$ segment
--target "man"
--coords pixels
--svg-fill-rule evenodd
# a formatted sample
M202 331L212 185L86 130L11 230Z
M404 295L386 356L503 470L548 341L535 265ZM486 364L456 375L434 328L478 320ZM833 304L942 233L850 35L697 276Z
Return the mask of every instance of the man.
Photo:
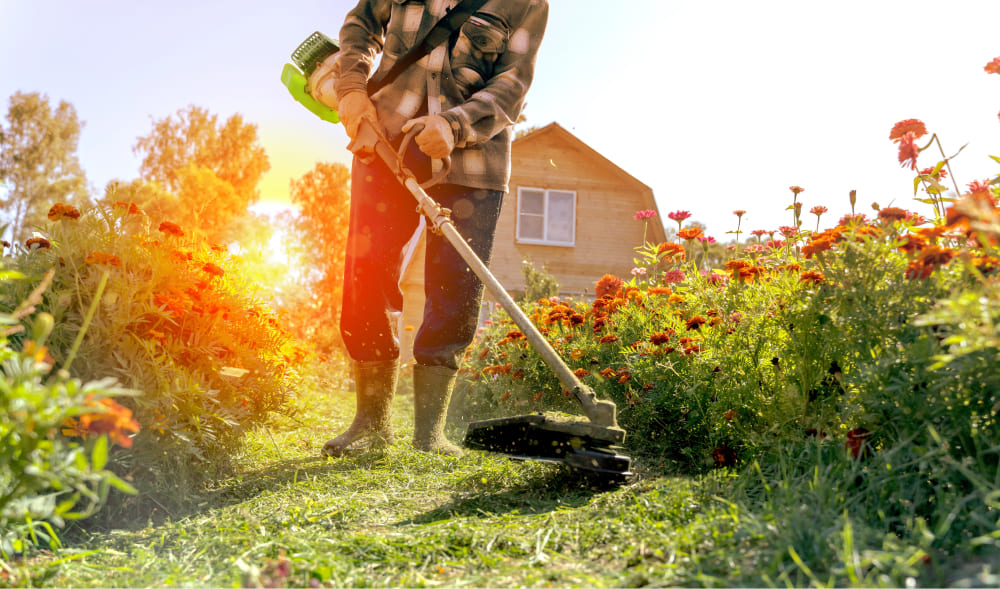
M383 53L379 69L388 69L457 4L457 0L361 0L346 18L340 33L341 50L309 78L316 98L337 108L350 138L355 138L361 120L376 121L393 141L420 124L406 163L422 180L441 167L440 159L450 156L453 164L443 182L429 189L428 194L451 212L454 225L482 260L488 263L500 207L509 182L512 127L520 113L533 76L535 59L547 23L548 0L489 0L450 37L369 98L367 85L377 53ZM332 458L375 442L391 442L390 408L397 382L399 347L395 321L402 307L402 295L398 285L404 246L419 224L415 199L377 158L369 163L356 156L352 168L350 225L347 246L341 331L355 370L357 413L349 429L324 445L323 453ZM444 237L428 233L426 242L425 301L423 320L414 340L415 449L458 456L462 451L443 436L445 418L461 357L475 335L483 285ZM332 91L323 92L327 80L332 80Z

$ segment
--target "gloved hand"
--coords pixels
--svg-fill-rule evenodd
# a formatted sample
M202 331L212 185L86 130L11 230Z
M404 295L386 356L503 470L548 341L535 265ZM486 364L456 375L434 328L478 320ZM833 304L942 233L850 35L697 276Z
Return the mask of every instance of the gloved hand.
M334 88L334 83L336 78L335 71L335 66L339 57L339 53L334 53L317 66L308 79L309 94L318 101L336 110L338 107L337 97Z
M418 124L422 124L425 128L415 136L414 140L422 152L433 159L442 159L450 155L454 148L454 134L448 121L437 115L431 115L409 120L402 126L402 132L405 133Z
M349 137L353 140L356 136L358 127L363 117L369 116L372 121L377 121L377 114L375 106L371 101L366 92L358 90L349 92L340 99L338 112L342 123L343 123Z

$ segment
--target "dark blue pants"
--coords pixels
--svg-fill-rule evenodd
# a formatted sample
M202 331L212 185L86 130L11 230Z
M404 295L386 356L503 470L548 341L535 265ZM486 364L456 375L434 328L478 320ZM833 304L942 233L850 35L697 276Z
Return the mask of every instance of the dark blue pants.
M398 285L406 242L411 238L419 222L416 200L379 159L367 165L356 158L352 167L350 218L346 257L341 332L350 356L357 361L390 360L399 357L398 314L402 310L403 296ZM465 350L474 338L484 285L444 237L427 231L424 290L426 297L422 323L416 334L413 353L418 363L429 366L441 366L457 369ZM458 231L481 259L488 264L504 192L443 184L429 188L426 193L452 212L451 218ZM419 179L426 177L427 161L418 161L415 170Z

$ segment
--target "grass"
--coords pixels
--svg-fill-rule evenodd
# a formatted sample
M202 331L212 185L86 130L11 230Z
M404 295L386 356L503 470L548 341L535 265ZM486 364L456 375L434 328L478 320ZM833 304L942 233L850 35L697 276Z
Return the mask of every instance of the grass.
M511 461L503 457L472 452L458 459L422 454L411 449L412 397L403 392L393 407L398 441L387 449L330 461L317 457L323 442L343 430L353 415L353 395L341 389L300 399L301 411L295 418L276 418L269 428L251 435L240 474L220 483L188 510L159 523L122 522L121 530L77 532L66 547L11 564L12 573L0 578L0 585L97 587L180 586L188 587L263 586L439 586L620 587L624 586L901 585L911 576L926 584L972 580L973 586L996 580L996 560L966 561L967 570L957 577L925 565L923 553L909 545L896 545L855 526L843 515L844 502L825 491L821 473L777 480L752 467L739 474L721 470L702 477L673 476L647 468L656 461L637 459L638 481L616 489L592 488L577 475L559 466Z

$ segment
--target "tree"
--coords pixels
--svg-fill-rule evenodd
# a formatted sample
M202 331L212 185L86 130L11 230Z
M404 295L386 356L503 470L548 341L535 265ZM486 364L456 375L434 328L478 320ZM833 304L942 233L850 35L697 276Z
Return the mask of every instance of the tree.
M301 260L302 279L305 284L295 302L301 317L297 322L301 336L314 342L321 350L328 351L341 345L338 331L343 284L346 244L349 220L350 172L344 164L319 162L311 171L291 183L290 198L300 211L293 225L295 240L289 249L297 252Z
M0 127L0 184L3 188L0 204L11 227L12 236L15 241L21 241L29 235L30 228L43 222L51 205L60 202L80 205L87 200L86 179L76 155L82 125L73 106L62 100L54 111L46 94L17 92L10 97L7 117L8 127Z
M270 168L268 157L258 138L256 125L243 122L242 115L234 114L221 125L217 116L202 108L191 105L169 117L155 121L152 133L138 139L133 151L143 157L140 169L141 178L147 182L154 182L177 197L176 222L203 231L211 238L220 240L227 236L228 226L233 219L246 213L247 209L259 199L258 181Z

